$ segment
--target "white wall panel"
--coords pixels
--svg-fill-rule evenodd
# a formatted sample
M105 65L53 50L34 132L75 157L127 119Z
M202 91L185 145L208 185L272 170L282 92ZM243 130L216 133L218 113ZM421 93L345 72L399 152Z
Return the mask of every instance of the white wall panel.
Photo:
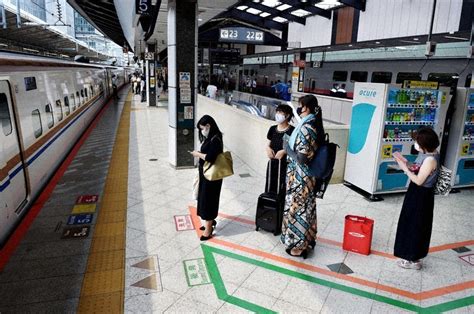
M433 0L369 0L366 5L366 11L360 13L358 37L358 41L374 40L377 39L402 37L428 34L429 30ZM439 33L458 31L462 7L462 0L442 0L437 2L433 33Z
M308 47L330 45L331 41L332 23L332 19L327 19L320 16L314 16L306 19L306 25L301 24L293 22L289 23L288 42L301 42L301 48Z

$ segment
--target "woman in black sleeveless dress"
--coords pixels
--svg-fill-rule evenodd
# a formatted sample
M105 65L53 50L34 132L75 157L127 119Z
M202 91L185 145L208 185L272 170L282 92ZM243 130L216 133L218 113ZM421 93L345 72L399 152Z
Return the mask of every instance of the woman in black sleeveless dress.
M223 145L222 134L213 118L208 115L204 115L197 124L197 127L199 131L199 138L202 144L200 151L195 151L191 152L192 156L199 158L199 184L197 204L197 214L205 223L201 230L205 230L204 231L200 241L204 241L210 239L212 235L218 213L220 194L223 180L208 181L203 175L204 169L203 169L205 161L212 163L214 162L219 154L223 152Z
M415 133L415 149L419 151L419 155L412 166L408 166L406 161L401 157L395 157L397 162L402 170L408 175L410 182L403 204L398 224L394 250L394 255L400 258L396 263L403 268L420 270L422 266L421 259L427 256L429 249L433 220L434 196L434 188L439 172L439 155L436 150L439 145L439 140L437 135L430 127L422 127Z

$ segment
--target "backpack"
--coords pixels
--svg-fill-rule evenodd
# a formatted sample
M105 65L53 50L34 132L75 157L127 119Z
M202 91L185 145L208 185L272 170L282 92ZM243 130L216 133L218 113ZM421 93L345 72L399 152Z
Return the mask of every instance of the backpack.
M316 178L317 183L315 189L316 193L316 197L322 199L333 174L336 157L336 152L339 145L329 141L329 136L326 132L324 138L320 143L315 153L313 158L308 165L310 174Z

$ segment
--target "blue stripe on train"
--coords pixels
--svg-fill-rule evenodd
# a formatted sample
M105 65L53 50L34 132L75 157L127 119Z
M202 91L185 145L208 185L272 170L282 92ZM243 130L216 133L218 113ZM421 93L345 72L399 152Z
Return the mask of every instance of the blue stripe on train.
M27 166L31 165L44 151L48 148L69 128L84 114L91 108L93 107L100 98L100 96L97 100L82 112L75 118L55 136L48 142L32 157L27 161ZM9 186L11 181L23 168L21 164L10 174L8 179L4 184L0 185L0 192L2 192Z

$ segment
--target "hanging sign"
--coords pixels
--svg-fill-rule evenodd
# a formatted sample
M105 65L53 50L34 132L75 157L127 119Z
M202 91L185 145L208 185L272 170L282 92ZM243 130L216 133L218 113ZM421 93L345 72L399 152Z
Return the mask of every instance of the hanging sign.
M255 29L243 27L229 27L227 28L220 28L220 34L219 41L234 42L259 43L264 43L264 32Z

